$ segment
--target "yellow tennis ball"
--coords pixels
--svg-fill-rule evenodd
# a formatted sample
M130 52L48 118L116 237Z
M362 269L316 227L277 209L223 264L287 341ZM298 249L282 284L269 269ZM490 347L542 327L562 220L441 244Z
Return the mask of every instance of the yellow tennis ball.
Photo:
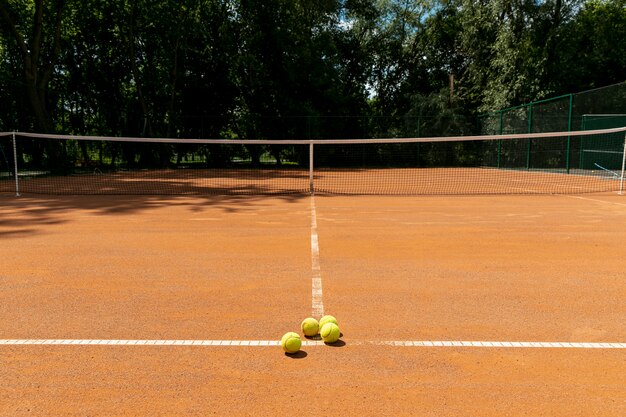
M299 334L294 332L285 333L281 339L281 346L286 353L295 353L299 351L302 343Z
M340 336L340 330L337 324L330 322L325 324L322 327L320 331L320 335L323 341L327 343L334 343L338 341Z
M326 315L322 317L319 322L319 326L320 330L326 323L333 323L338 325L337 319L333 316L329 315Z
M302 321L301 326L302 331L305 336L309 336L309 337L317 335L320 327L318 321L313 318L307 318Z

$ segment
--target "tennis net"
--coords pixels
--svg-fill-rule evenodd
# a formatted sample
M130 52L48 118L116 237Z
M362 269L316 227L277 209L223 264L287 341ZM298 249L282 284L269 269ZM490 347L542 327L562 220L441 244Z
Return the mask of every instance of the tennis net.
M624 155L626 127L602 130L508 135L353 140L223 140L134 138L5 133L0 134L0 192L46 194L134 194L167 195L312 193L321 194L433 195L508 194L572 194L615 191L622 192L624 187Z

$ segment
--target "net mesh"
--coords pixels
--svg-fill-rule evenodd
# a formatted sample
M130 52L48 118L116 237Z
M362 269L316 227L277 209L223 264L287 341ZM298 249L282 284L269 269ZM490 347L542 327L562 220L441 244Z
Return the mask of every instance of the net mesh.
M16 139L19 187L21 193L48 194L142 194L165 195L316 193L323 194L432 195L589 193L620 190L624 175L621 165L626 127L603 130L536 134L369 140L204 140L115 138L41 135L19 133ZM0 137L0 192L17 192L12 169L12 138Z

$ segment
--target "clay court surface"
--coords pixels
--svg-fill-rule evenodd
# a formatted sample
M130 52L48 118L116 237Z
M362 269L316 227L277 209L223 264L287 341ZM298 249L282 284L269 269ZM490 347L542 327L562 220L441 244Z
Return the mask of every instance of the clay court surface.
M626 197L617 195L417 197L257 196L160 197L150 196L0 196L0 416L196 415L485 416L626 416ZM300 321L320 309L337 317L344 337L333 347L309 340L299 355L287 356L276 343L285 331L299 331ZM311 293L317 279L322 283L319 301Z

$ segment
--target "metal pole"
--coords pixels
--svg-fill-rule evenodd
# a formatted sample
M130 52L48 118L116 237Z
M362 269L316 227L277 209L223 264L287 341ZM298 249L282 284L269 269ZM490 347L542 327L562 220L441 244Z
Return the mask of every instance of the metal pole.
M526 133L532 133L533 113L533 102L530 102L529 106L528 115L528 126L527 128L528 132ZM530 169L531 150L532 146L532 139L530 138L529 137L528 142L526 164L526 170Z
M624 195L624 169L626 169L626 135L624 135L624 153L622 156L622 175L619 180L619 195Z
M566 159L566 173L569 174L570 172L570 164L571 138L568 134L567 142ZM573 94L569 94L569 100L568 123L568 132L570 132L572 127L572 118L573 98Z
M500 168L501 166L502 141L498 139L497 148L497 167ZM503 113L504 112L500 111L499 120L500 125L499 128L499 134L502 135L503 133Z
M20 196L19 187L18 170L17 159L16 138L15 132L14 131L12 135L13 145L14 167L15 183L16 196L18 197Z
M313 173L314 155L314 147L313 143L310 143L309 148L309 174L310 190L309 190L311 195L314 195L314 177Z

